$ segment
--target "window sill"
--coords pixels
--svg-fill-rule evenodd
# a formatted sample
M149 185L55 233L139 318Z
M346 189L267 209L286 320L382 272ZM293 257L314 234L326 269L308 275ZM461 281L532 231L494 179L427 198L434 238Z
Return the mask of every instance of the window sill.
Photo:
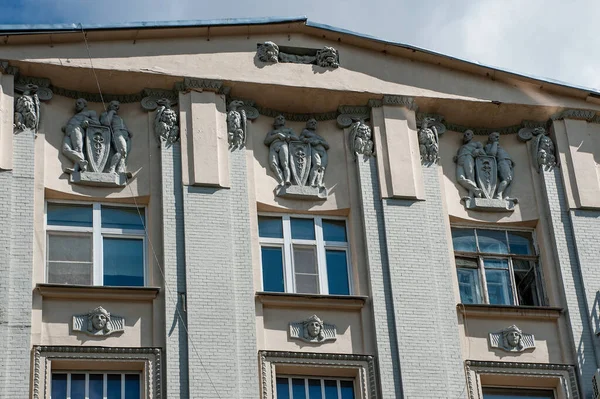
M69 285L57 284L36 284L36 289L43 298L64 299L100 299L105 300L110 299L134 301L151 301L155 299L160 291L160 287L121 287L99 286Z
M542 319L558 319L563 312L563 308L540 306L522 306L500 305L478 304L457 304L457 310L461 313L469 317L470 316L489 316L498 317L505 316L513 318Z
M348 295L331 295L309 294L286 293L270 292L257 292L256 297L263 305L268 306L300 308L310 307L313 308L346 309L357 310L363 308L368 299L366 296Z

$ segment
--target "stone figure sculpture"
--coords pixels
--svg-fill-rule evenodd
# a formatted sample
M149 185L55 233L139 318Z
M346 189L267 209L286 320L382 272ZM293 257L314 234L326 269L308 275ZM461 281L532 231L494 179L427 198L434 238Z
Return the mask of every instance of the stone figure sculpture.
M227 120L228 136L229 144L231 148L241 148L245 145L246 139L247 120L246 113L241 107L244 105L244 101L234 100L228 104Z
M434 118L426 117L421 120L421 125L418 131L418 136L421 159L423 163L436 163L439 159L439 136L445 132L445 127Z
M125 320L120 316L112 315L106 310L100 306L84 315L73 315L73 331L83 332L89 335L98 336L107 336L111 334L124 331Z
M528 349L535 348L535 340L533 334L525 334L515 325L513 325L497 332L489 333L489 339L490 347L501 349L508 352L522 352Z
M337 339L336 327L333 325L324 323L317 315L313 315L305 320L298 322L293 322L289 324L290 338L300 340L311 343L322 343L328 341L333 341Z
M159 144L163 141L168 145L175 143L179 138L178 116L176 111L171 108L171 101L167 98L161 98L156 101L157 107L154 120L154 131Z
M277 44L271 41L267 41L257 47L257 59L266 63L287 63L312 64L328 68L339 68L339 55L337 50L332 47L326 46L319 50L308 50L309 55L306 54L306 49L299 49L298 54L282 52Z
M37 133L40 119L40 101L37 94L38 86L34 84L26 84L21 95L16 97L15 100L14 127L17 132L23 131L29 129Z
M276 189L276 196L304 199L324 199L328 195L323 182L323 178L328 161L327 152L329 145L323 138L316 133L316 120L312 119L308 121L300 137L291 129L285 127L285 118L282 114L275 118L273 125L274 129L267 134L264 144L269 146L269 165L279 183Z
M373 145L371 128L365 123L361 120L353 122L350 126L349 135L349 142L350 148L353 153L362 155L369 156L373 155Z
M126 162L131 146L130 133L123 120L117 113L120 106L119 101L111 101L107 110L98 118L95 111L87 109L87 101L81 98L76 100L75 108L76 113L63 128L64 136L61 151L66 157L74 163L73 168L65 168L65 172L70 174L70 182L79 184L99 186L123 186L131 175L126 172Z
M456 174L457 182L468 191L468 195L462 198L467 209L473 209L485 211L512 211L517 200L507 196L507 190L513 179L513 172L514 164L510 156L499 144L500 135L496 131L490 134L485 147L479 142L473 141L473 133L470 129L463 133L463 144L459 149L457 155L454 159L456 163Z
M518 133L518 137L520 141L525 142L533 139L533 144L531 147L532 154L531 155L534 167L538 172L543 169L549 170L557 165L557 159L555 153L555 147L551 138L546 133L546 128L539 126L532 128L522 128Z

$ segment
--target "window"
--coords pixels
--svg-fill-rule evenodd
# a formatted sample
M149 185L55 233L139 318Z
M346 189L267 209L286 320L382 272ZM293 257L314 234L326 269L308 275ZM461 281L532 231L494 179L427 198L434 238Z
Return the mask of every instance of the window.
M478 304L483 303L490 304L539 306L544 305L541 273L539 269L538 259L535 254L531 232L506 230L491 230L468 228L453 228L452 233L461 302L465 304Z
M133 207L120 207L96 203L91 204L55 203L48 202L47 207L47 246L46 279L48 283L90 285L121 286L143 286L145 282L145 234L144 229L145 219L144 210Z
M354 381L350 379L316 378L317 377L297 377L277 376L276 382L277 399L355 399Z
M554 399L555 397L552 390L542 390L520 389L491 388L490 388L483 388L483 399L526 399L530 398L545 399Z
M142 390L141 377L139 373L124 373L74 372L53 372L51 382L51 399L138 399L142 398Z
M349 255L347 233L345 221L340 219L315 217L316 218L281 216L259 216L259 237L261 248L261 254L263 285L264 291L339 295L350 295L351 279L349 267Z

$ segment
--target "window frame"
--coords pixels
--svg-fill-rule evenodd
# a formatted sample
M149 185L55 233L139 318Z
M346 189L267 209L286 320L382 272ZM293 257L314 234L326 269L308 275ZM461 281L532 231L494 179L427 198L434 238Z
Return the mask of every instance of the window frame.
M477 234L475 235L477 252L458 251L452 246L455 262L455 269L474 269L473 267L461 266L456 265L456 258L465 258L477 261L477 275L479 279L482 299L481 304L494 305L490 304L484 259L492 259L507 260L508 268L491 268L493 269L509 271L509 276L511 295L513 304L503 304L499 306L532 306L530 305L521 305L519 302L513 262L514 259L525 260L535 263L533 270L536 280L536 286L538 290L538 299L541 304L537 306L549 306L549 302L546 295L545 280L541 260L539 248L537 244L537 236L535 228L505 226L483 226L464 224L451 224L451 243L453 229L467 229L510 232L530 233L531 237L531 244L534 254L530 255L514 254L510 253L504 254L481 252L479 250L479 239Z
M75 235L80 236L92 234L92 283L88 286L104 286L104 253L103 249L104 245L103 238L106 237L111 238L134 239L142 240L143 264L143 287L147 287L149 282L148 247L148 239L146 233L147 229L148 209L146 206L137 206L134 204L127 204L97 201L93 202L81 201L62 200L46 199L44 205L44 216L45 248L44 281L48 283L49 243L49 236L53 234L56 235ZM92 227L48 225L48 203L63 205L80 205L91 206L92 210ZM102 206L121 208L132 208L143 209L144 223L144 229L138 230L134 229L102 228L101 211Z
M144 388L145 383L143 374L141 371L129 370L93 370L83 369L79 370L75 369L56 369L51 371L50 375L49 390L52 393L52 383L54 374L67 374L67 398L71 398L71 374L85 374L85 397L89 398L89 378L90 374L103 374L103 391L107 393L107 374L121 374L121 398L125 398L125 375L127 374L139 376L139 380L140 388L139 397L144 398L145 389Z
M485 390L500 390L505 391L509 394L521 394L521 395L529 393L535 393L546 392L551 393L553 397L550 399L557 399L557 394L556 389L552 388L547 388L525 387L519 387L491 385L483 385L482 388L482 395L486 394ZM531 397L535 399L537 397L533 396Z
M323 375L298 375L281 373L276 375L276 379L283 378L288 379L289 397L293 399L293 387L291 383L292 379L300 379L304 380L305 384L305 397L309 399L309 389L308 380L319 380L321 384L321 391L322 399L325 395L325 389L324 380L336 380L336 385L338 398L341 397L341 381L348 381L352 382L354 396L357 397L357 388L355 378L347 377L321 376Z
M264 284L262 252L262 247L282 248L284 285L284 293L296 293L296 284L293 251L293 245L304 246L311 246L316 248L316 252L319 292L311 295L338 295L329 293L329 284L327 272L326 250L342 250L346 252L347 273L349 290L347 295L353 295L354 289L350 243L350 233L347 218L339 216L295 214L281 213L259 212L257 219L257 231L259 224L258 218L263 217L281 217L283 238L261 237L258 230L261 289L264 289ZM291 230L291 218L314 220L315 240L292 239ZM343 242L324 240L322 224L322 219L344 221L347 241Z

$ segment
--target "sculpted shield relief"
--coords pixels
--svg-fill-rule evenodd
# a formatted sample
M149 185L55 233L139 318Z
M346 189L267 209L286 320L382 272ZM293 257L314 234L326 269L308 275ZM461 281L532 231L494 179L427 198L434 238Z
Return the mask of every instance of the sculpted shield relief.
M294 184L303 186L307 183L311 167L311 148L310 144L299 141L292 141L289 143L290 149L290 162L292 167L291 171L293 176Z
M109 127L94 124L90 124L86 130L86 147L89 158L89 163L88 165L93 172L102 173L107 163L110 151L111 132Z

